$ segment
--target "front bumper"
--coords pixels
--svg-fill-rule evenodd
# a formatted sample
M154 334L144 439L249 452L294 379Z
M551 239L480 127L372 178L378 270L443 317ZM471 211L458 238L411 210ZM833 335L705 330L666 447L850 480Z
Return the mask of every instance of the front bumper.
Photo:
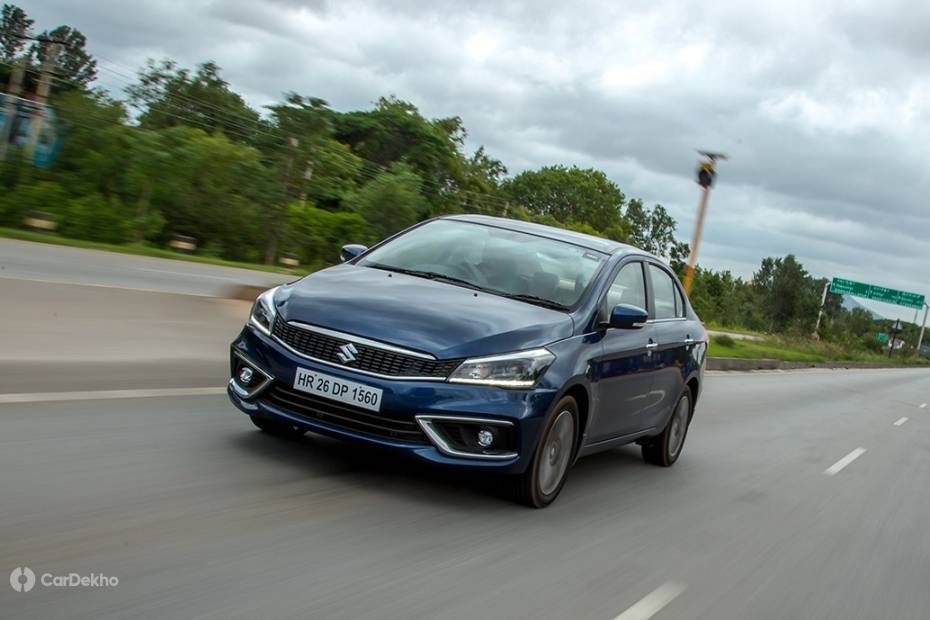
M383 449L441 466L506 473L521 473L529 464L545 419L556 393L551 389L509 390L486 386L454 384L438 381L412 381L382 378L361 374L342 367L320 363L294 353L248 324L232 344L231 369L236 369L238 353L271 378L267 388L259 391L252 397L247 397L231 378L227 392L232 403L248 415L282 420L310 431ZM481 419L506 424L513 434L513 456L505 458L483 458L479 456L458 456L440 448L433 436L424 432L422 441L410 441L364 431L337 423L301 414L299 409L287 405L270 390L292 388L298 366L371 386L383 390L381 409L395 419L414 421L415 416L433 416Z

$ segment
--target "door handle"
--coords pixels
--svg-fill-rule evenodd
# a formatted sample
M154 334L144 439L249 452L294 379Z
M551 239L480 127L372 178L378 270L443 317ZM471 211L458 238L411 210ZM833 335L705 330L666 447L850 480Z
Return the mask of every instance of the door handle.
M694 340L693 338L689 337L688 337L684 340L684 344L687 346L693 345L695 341Z
M655 342L650 342L645 345L646 350L649 351L656 349L659 345Z

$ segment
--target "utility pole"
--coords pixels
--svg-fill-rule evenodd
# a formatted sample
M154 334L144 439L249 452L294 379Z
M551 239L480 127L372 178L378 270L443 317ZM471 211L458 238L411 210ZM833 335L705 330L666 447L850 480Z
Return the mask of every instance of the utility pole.
M60 47L57 42L51 41L49 45L45 58L42 63L40 71L40 77L36 93L36 101L38 108L34 114L27 151L27 155L31 160L43 128L47 108L46 103L51 87L51 75L55 68Z
M697 182L702 187L702 191L695 228L693 236L683 285L687 294L690 294L704 222L710 191L716 176L715 164L717 160L725 160L729 158L724 154L705 151L698 151L705 159L700 162L697 172Z
M923 322L920 330L919 335L918 341L916 349L916 353L919 357L920 353L920 348L923 342L924 335L928 316L928 311L930 311L930 306L926 302L924 305L924 313Z
M0 131L0 161L5 161L15 119L16 111L16 102L20 95L28 57L24 55L14 64L9 83L5 99L4 116L4 124Z
M831 284L829 280L825 284L823 290L821 302L818 313L813 334L814 339L819 339L819 329L824 311L825 304L829 290Z

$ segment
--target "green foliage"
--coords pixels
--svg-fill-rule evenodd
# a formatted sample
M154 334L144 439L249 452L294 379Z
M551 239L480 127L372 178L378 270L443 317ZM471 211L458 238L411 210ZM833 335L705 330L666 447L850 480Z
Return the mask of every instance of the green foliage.
M228 83L220 77L220 69L214 62L200 64L192 75L189 70L180 68L174 61L165 59L160 62L150 60L139 75L139 81L126 89L131 104L140 111L139 121L143 128L160 129L182 125L196 127L209 132L219 129L232 139L246 141L254 140L257 132L261 129L258 113L249 107L241 96L230 90Z
M792 254L782 258L764 258L759 270L754 274L752 283L760 318L764 321L762 328L770 332L779 332L792 331L796 333L810 333L813 328L819 303L816 283Z
M387 171L381 173L354 193L347 196L345 200L349 208L362 217L372 228L379 239L387 237L415 223L425 206L424 199L420 192L421 178L408 166L399 163Z
M735 347L735 342L734 338L730 336L725 334L720 334L722 335L713 336L713 339L716 344L722 347L727 347L731 348Z
M29 185L20 185L0 198L0 226L22 226L24 217L35 210L57 214L65 207L69 197L59 183L44 181Z
M91 194L84 197L68 200L58 212L58 232L63 236L107 243L124 243L129 240L129 232L125 210L122 204L114 198L108 199L99 194Z
M9 62L19 58L28 41L23 38L29 31L34 23L34 20L28 18L26 14L21 8L11 4L4 4L0 13L0 61Z
M672 262L680 262L687 258L689 251L688 245L677 241L675 237L676 222L661 204L657 204L651 209L645 209L641 200L633 199L628 203L624 216L629 228L629 241L635 246L661 257L666 257Z
M557 222L580 222L599 230L621 225L621 210L625 197L618 187L601 171L593 169L568 168L564 166L548 166L536 171L524 172L502 183L502 193L507 199L525 208L531 216L550 217Z
M53 49L58 49L52 61L57 76L65 82L64 87L85 87L96 78L97 70L96 61L86 50L86 35L66 24L40 34L37 41L30 46L30 55L34 57L37 65L44 63Z
M286 232L283 246L284 250L296 254L303 265L335 264L339 259L339 251L342 246L349 243L369 244L375 240L375 235L368 224L359 214L346 212L333 212L313 207L294 204L288 208Z

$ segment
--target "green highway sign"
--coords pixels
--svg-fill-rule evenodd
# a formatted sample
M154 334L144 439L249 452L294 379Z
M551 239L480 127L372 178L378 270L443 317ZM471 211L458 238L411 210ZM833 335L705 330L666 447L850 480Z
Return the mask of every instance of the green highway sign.
M838 278L833 278L830 287L830 293L855 296L918 309L924 307L925 295L892 289L885 287Z
M886 333L882 332L878 332L877 335L877 340L882 343L887 343L889 340L889 335Z

